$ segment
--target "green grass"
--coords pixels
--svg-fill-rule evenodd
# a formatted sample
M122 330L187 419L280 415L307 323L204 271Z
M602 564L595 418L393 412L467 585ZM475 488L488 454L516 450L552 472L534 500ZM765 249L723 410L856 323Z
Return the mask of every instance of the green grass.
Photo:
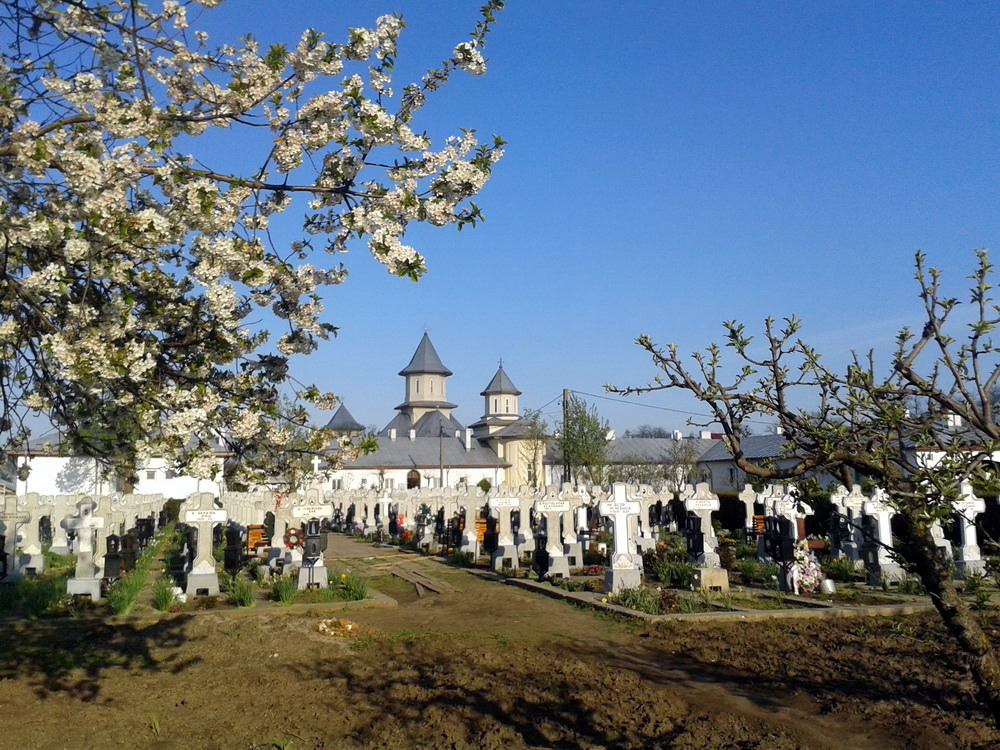
M14 597L19 601L23 615L28 619L36 619L58 605L66 594L67 573L57 575L44 575L28 578L20 578L14 586Z
M254 595L254 583L242 575L238 575L232 582L229 592L230 601L236 606L242 608L249 608L254 607L256 603Z
M164 575L157 578L154 582L152 590L152 603L154 608L160 611L169 611L171 607L175 605L175 597L172 590L174 583L173 579L168 575Z
M275 579L271 586L271 599L284 605L289 605L294 603L298 590L298 584L297 580L290 577L283 576Z

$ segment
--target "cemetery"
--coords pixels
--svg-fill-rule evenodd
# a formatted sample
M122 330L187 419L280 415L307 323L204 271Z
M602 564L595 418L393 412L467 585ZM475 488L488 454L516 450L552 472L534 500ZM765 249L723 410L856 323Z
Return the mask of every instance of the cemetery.
M845 736L848 746L990 748L1000 736L967 693L967 677L953 658L921 586L873 546L882 534L878 493L834 491L831 533L812 539L803 534L811 508L785 487L745 488L739 498L746 512L741 528L721 528L719 498L702 483L675 493L648 486L619 484L608 487L497 488L229 493L193 493L180 502L144 495L8 497L1 514L4 555L0 585L0 696L19 715L39 711L101 731L100 747L142 737L141 747L286 747L379 747L390 737L400 746L513 747L655 747L671 736L683 747L720 747L722 729L749 747L832 747ZM972 524L958 525L962 543L950 548L965 596L993 628L1000 624L1000 565L979 549ZM23 746L62 747L29 721L9 727ZM983 507L970 488L967 511Z

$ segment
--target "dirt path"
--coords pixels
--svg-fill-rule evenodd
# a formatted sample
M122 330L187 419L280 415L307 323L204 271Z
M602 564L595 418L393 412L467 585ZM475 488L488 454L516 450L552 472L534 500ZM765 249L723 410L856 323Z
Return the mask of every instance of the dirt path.
M380 573L375 585L401 602L399 608L350 611L362 634L355 640L333 639L314 632L321 611L255 611L239 618L212 612L120 624L34 623L0 630L0 735L4 748L251 748L287 742L294 748L659 748L998 748L1000 737L978 708L962 695L969 679L928 618L642 626L596 614L513 587L485 581L426 559L390 559L455 586L455 593L417 597L414 585L388 574L378 551L358 545L341 567Z

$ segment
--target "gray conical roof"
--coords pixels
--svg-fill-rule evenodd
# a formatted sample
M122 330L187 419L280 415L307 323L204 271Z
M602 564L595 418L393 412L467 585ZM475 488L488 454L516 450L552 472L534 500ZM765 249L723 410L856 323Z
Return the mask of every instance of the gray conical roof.
M345 405L342 403L326 426L326 429L330 429L339 432L363 431L365 428L351 414Z
M514 385L505 372L502 365L501 365L484 391L480 395L506 394L519 396L521 393Z
M444 366L428 336L426 331L409 364L397 374L402 376L427 373L438 374L450 377L453 373Z

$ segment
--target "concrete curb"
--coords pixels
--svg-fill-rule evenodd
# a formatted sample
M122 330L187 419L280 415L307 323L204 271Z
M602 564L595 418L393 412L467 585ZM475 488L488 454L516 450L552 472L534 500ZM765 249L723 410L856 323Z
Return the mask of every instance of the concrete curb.
M765 610L737 609L725 611L652 615L618 605L600 601L601 594L590 592L570 592L549 584L525 579L505 578L489 572L464 569L469 573L482 579L500 582L557 599L566 600L579 605L649 622L684 621L756 621L776 619L824 619L878 616L897 616L931 611L935 608L928 600L909 603L847 607L804 599L790 595L786 597L788 601L809 609Z

